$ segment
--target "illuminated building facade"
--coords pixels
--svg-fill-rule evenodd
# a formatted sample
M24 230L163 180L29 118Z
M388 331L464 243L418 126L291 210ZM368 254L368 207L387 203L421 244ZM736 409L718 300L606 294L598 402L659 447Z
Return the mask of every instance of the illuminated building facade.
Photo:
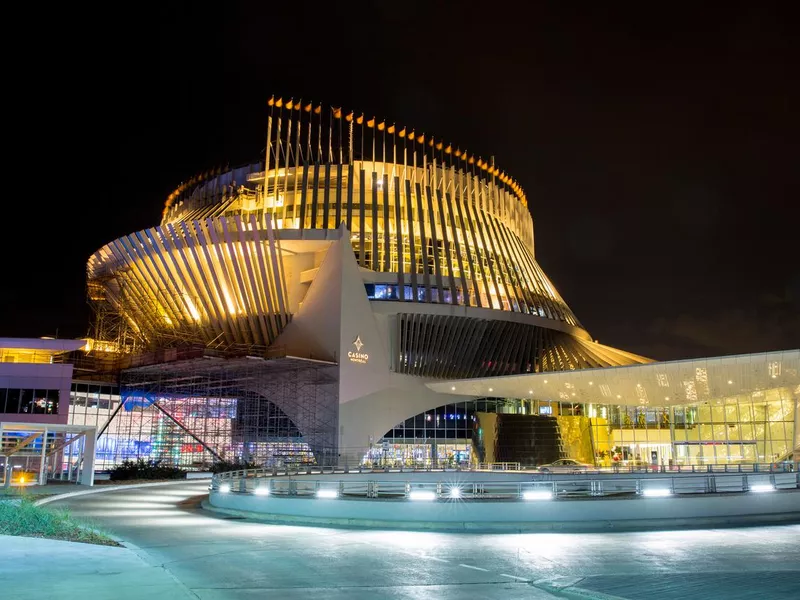
M92 485L95 429L72 426L69 422L70 408L70 387L74 369L67 355L85 346L85 341L47 338L0 338L0 485L42 483L53 473L61 474L62 464L72 478ZM82 465L86 467L82 476L78 474ZM87 458L82 460L85 449Z
M432 380L495 376L644 363L647 359L593 342L535 260L533 224L526 195L517 182L493 163L433 136L336 108L271 100L265 160L233 169L217 169L194 177L169 195L160 225L119 238L97 251L88 262L89 294L97 310L101 342L123 353L161 352L166 366L134 366L122 372L122 399L146 393L154 410L166 409L159 422L175 417L166 407L174 400L238 398L249 416L237 417L239 435L201 421L171 419L191 439L227 438L225 443L208 443L208 452L266 460L276 439L308 444L318 460L359 460L393 425L449 402L423 385ZM234 382L213 371L210 358L225 360L260 360L260 372ZM195 346L218 355L171 361L167 355ZM297 432L272 427L263 415L271 411L292 423ZM303 386L275 385L282 371L302 374Z
M786 460L800 461L800 349L764 353L652 363L619 367L530 374L428 383L429 388L445 393L478 398L494 394L510 400L500 410L488 411L465 399L486 439L498 436L496 414L527 415L554 421L558 424L560 451L563 455L600 466L689 465L771 463ZM492 452L495 440L486 444L489 462L511 458Z

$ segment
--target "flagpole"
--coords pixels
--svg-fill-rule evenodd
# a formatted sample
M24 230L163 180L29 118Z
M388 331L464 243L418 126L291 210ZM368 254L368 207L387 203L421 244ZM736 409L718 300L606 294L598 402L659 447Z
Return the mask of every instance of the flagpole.
M350 114L350 119L348 120L349 126L349 164L351 165L354 163L353 159L354 145L354 115L352 111Z
M313 125L313 104L314 103L310 102L312 109L309 113L309 125L307 139L307 159L303 162L308 163L312 162L311 161L312 155L311 136L311 132Z
M322 162L322 146L321 141L322 131L322 127L321 104L313 110L314 114L318 115L318 140L317 138L318 146L318 151L317 158L316 162Z
M281 142L282 109L283 104L280 98L275 102L279 110L278 114L277 135L277 148L275 152L275 166L276 174L274 178L275 183L274 188L273 206L277 205L278 199L278 191L277 174L279 167L280 160Z
M343 162L343 151L342 146L343 148L342 131L342 120L343 116L340 107L339 111L339 115L337 119L338 121L338 134L339 157L339 163L342 164Z
M328 148L328 163L333 163L332 140L332 135L333 113L332 107L329 113L329 125Z
M267 137L265 153L265 169L263 195L264 199L266 199L268 194L268 175L270 158L271 144L271 136L274 107L274 96L269 100L270 112L268 116L268 120ZM215 192L216 190L218 177L215 181Z

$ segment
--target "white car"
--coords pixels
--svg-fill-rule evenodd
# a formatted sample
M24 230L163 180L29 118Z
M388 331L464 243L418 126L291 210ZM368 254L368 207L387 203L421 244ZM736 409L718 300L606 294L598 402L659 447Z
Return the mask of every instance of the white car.
M550 463L537 467L538 471L544 473L583 473L591 470L595 470L594 466L589 464L583 463L573 459L561 459Z

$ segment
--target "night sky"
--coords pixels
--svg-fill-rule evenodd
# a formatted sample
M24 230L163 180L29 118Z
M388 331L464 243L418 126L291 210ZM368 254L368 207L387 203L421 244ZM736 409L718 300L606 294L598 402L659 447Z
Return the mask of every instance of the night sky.
M318 101L406 125L496 161L525 187L534 219L537 259L585 327L600 342L663 360L800 347L800 97L798 45L789 3L712 3L679 11L670 2L638 9L636 4L550 2L525 4L405 1L360 3L270 2L221 5L217 11L203 11L189 3L120 15L64 14L74 25L62 27L57 13L38 30L39 56L28 69L13 59L7 78L23 110L5 113L7 129L27 123L18 158L27 165L25 175L6 174L0 289L0 336L86 336L90 313L85 301L85 264L89 255L112 238L158 224L165 197L182 181L213 166L241 164L262 157L270 95Z

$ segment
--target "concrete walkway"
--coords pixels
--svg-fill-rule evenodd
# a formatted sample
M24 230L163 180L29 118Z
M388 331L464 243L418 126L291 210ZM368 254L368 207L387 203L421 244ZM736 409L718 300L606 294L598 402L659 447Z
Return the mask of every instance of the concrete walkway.
M121 537L132 550L18 538L0 538L0 598L71 600L79 598L251 600L256 598L354 600L392 599L485 600L619 599L652 600L692 598L735 600L800 599L800 563L796 562L800 525L683 531L574 534L452 534L270 525L217 515L198 509L208 482L187 482L69 497L55 503ZM12 544L40 545L37 552Z
M139 600L145 598L155 598L162 600L197 598L160 566L152 564L132 549L44 539L9 536L0 536L0 597L4 600L85 600L89 598L124 600Z

